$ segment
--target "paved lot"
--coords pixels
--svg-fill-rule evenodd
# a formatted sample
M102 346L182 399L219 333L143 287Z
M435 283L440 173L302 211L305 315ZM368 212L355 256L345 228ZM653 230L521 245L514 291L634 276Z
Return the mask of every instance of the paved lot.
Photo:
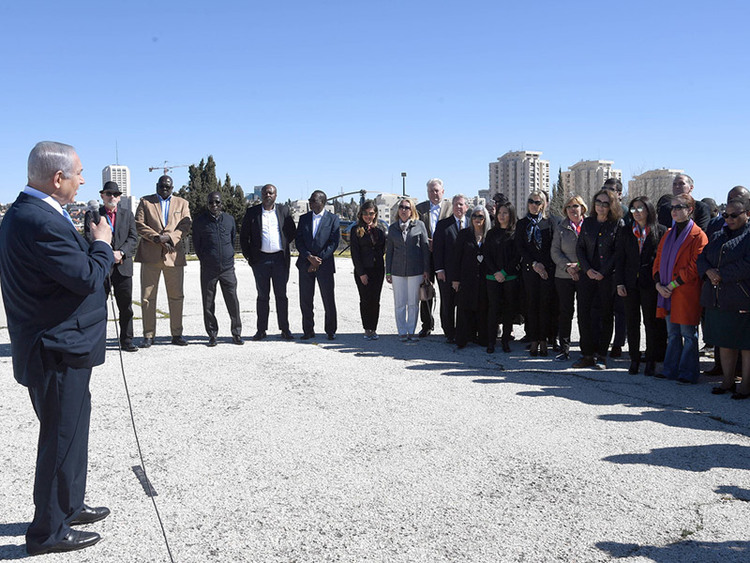
M223 343L207 349L200 308L198 264L191 261L186 272L185 334L191 345L183 349L168 345L168 319L159 320L157 346L123 358L145 460L175 561L345 562L596 562L737 562L750 560L750 404L710 395L710 379L692 387L626 373L627 359L606 372L564 370L550 359L526 357L519 343L511 355L489 355L476 346L457 351L435 335L413 345L396 341L391 287L384 287L379 342L363 341L350 261L337 260L338 340L289 343L279 340L272 308L271 338L239 347L229 343L228 319L217 299ZM112 508L111 518L91 527L105 536L101 544L78 553L46 556L45 561L127 562L169 561L154 510L132 468L139 464L111 323L108 362L94 371L88 501ZM31 496L37 426L27 394L12 378L8 335L0 316L0 473L0 560L25 558L23 534L33 512ZM250 268L237 262L245 335L255 333L255 290ZM289 289L293 331L299 336L298 288L294 268ZM159 307L166 310L166 294L160 294Z

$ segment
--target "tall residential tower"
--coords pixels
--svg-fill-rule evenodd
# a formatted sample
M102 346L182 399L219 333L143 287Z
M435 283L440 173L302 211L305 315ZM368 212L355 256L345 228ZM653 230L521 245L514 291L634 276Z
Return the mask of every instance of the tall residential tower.
M539 159L542 151L511 151L498 158L496 162L489 163L489 192L491 197L498 193L502 193L515 205L519 217L526 215L528 194L535 190L540 190L545 192L549 198L550 179L549 172L549 161Z

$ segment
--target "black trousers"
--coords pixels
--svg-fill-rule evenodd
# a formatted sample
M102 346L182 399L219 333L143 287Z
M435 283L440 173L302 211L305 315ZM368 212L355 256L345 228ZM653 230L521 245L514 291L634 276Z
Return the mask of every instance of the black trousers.
M420 317L422 325L422 330L430 331L434 330L434 318L432 313L435 299L433 299L426 301L420 301ZM432 258L430 254L430 282L434 284L435 279L434 270L434 266Z
M202 266L200 275L205 329L209 337L215 337L218 333L218 324L215 315L215 302L217 282L220 286L230 318L231 330L232 335L240 336L242 327L241 323L239 303L237 296L237 282L234 267L228 269L221 272L204 269Z
M438 286L440 294L440 316L443 333L448 338L453 340L456 336L456 292L454 291L450 282L438 280Z
M286 289L289 275L289 267L282 251L271 254L262 253L262 259L252 265L253 272L256 284L257 296L256 302L257 316L257 331L264 332L268 330L268 319L270 311L270 292L272 283L274 293L278 326L280 331L289 331L288 310L288 301Z
M561 346L565 352L569 351L570 340L572 328L572 321L575 310L575 301L577 286L577 282L569 278L555 278L555 284L557 291L559 306L558 334Z
M360 314L364 330L377 330L380 307L380 300L384 277L384 268L366 268L364 272L368 277L368 282L366 286L361 282L359 274L354 274L356 284L360 298Z
M42 350L43 380L39 385L29 388L30 398L40 424L34 488L35 515L26 533L27 550L33 552L58 543L70 530L69 523L83 507L87 476L88 446L91 405L89 387L91 368L75 368L66 364L61 353Z
M319 287L325 311L324 326L326 334L335 334L337 329L337 314L334 293L334 272L332 266L323 271L308 272L306 267L299 270L300 298L300 304L302 315L303 334L314 334L314 297L316 279Z
M133 340L133 321L132 298L132 276L124 276L115 268L111 273L110 278L105 280L105 291L109 296L110 290L110 280L119 313L119 339L122 344L130 344Z
M660 328L656 321L656 314L658 295L655 287L643 288L632 288L628 288L625 300L627 319L627 337L630 360L640 360L640 325L642 320L645 328L646 340L646 361L660 361L658 350L660 342L666 342L665 324L660 325L664 333L660 335ZM665 352L663 347L661 355Z
M591 356L595 354L606 356L612 336L614 322L613 313L615 294L615 286L613 276L608 276L600 281L592 280L583 272L578 283L578 316L581 352L585 356ZM599 323L594 314L595 304L598 313Z
M530 269L523 271L523 285L525 293L526 313L525 321L526 335L530 341L541 341L549 335L551 317L557 313L552 311L552 293L555 285L551 276L545 281L537 273Z
M498 324L502 325L503 329L501 342L509 342L512 334L513 321L519 310L519 303L521 286L519 278L517 278L501 283L494 281L487 281L488 312L487 319L488 324L487 337L487 344L492 347L496 342L498 334Z

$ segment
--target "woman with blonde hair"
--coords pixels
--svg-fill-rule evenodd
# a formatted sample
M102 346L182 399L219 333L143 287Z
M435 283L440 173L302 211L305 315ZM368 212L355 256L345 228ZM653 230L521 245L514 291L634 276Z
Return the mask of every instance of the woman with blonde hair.
M419 287L423 280L429 280L430 258L429 237L424 223L418 219L415 202L410 199L400 199L396 219L390 226L386 237L386 281L393 285L395 316L399 337L402 342L415 341L414 335L419 315Z
M372 200L366 200L360 208L357 217L357 222L352 229L350 239L351 256L354 266L354 276L360 299L360 313L365 333L363 337L367 340L375 340L379 338L376 332L379 318L380 300L385 270L384 263L385 241L385 234L378 224L378 208Z

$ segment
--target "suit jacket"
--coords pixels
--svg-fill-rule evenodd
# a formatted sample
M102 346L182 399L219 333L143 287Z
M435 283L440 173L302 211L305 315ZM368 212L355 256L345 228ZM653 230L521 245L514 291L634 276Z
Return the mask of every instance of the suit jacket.
M692 218L695 224L705 232L707 229L711 218L710 209L707 204L695 198L695 206ZM671 199L667 199L657 210L658 222L668 229L672 227L671 206Z
M261 247L262 241L262 204L258 204L247 209L241 225L240 236L240 243L243 255L251 266L259 261L262 257ZM280 230L281 245L288 269L290 263L290 245L297 233L297 229L286 205L275 204L275 211Z
M135 258L135 262L152 263L162 263L166 266L186 266L186 256L183 238L189 232L191 225L191 218L188 201L172 194L169 208L167 225L163 224L160 201L157 193L141 198L135 216L136 225L140 240ZM172 248L168 249L163 244L152 242L152 236L167 234L171 240Z
M118 203L115 224L115 228L113 232L112 245L113 250L119 250L123 255L122 263L113 265L113 270L116 270L121 275L125 277L133 277L133 256L135 252L138 241L134 215L129 209L124 209ZM84 236L89 243L94 242L90 232L91 212L86 211L84 222ZM106 218L106 208L102 205L99 209L100 216Z
M312 255L321 258L322 262L318 270L320 273L335 272L334 253L338 247L340 238L340 222L338 216L325 210L315 237L312 233L312 211L300 216L295 242L299 255L296 265L300 270L307 271L309 264L308 257Z
M40 350L59 352L64 363L74 367L91 367L104 363L107 313L104 280L114 262L112 249L104 243L89 244L61 214L45 202L22 192L7 213L0 225L0 280L10 336L14 375L18 382L29 387L40 384L44 375Z
M661 224L657 223L654 229L644 241L643 248L639 249L638 240L633 233L632 225L623 225L616 253L615 281L617 285L624 285L627 290L634 290L638 288L654 288L655 283L653 278L652 269L659 243L666 230Z
M444 270L448 281L452 281L458 279L454 271L454 249L459 230L455 218L452 214L451 216L441 220L438 222L433 236L433 244L432 248L435 272ZM465 215L465 224L469 225L469 221Z
M437 225L432 225L431 220L430 208L431 204L429 200L427 200L417 204L416 209L419 215L419 218L424 224L431 239L434 235L434 232ZM452 215L452 203L448 200L443 200L440 205L440 210L438 218L438 222Z

